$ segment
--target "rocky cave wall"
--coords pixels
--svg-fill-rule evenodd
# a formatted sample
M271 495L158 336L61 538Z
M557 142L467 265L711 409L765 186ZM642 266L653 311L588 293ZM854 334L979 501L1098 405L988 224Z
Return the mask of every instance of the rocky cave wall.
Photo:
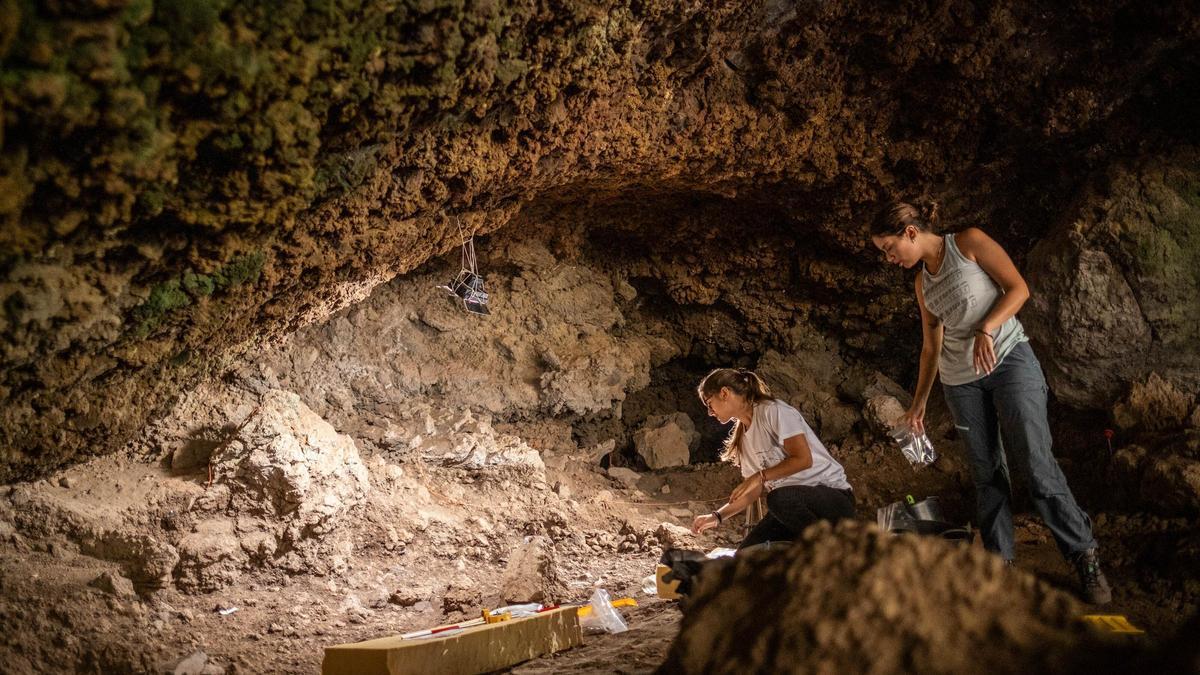
M0 1L0 333L4 334L0 386L0 479L10 482L119 445L183 390L231 367L252 347L324 320L386 281L454 248L461 228L498 237L540 220L603 225L631 241L659 242L639 275L663 284L696 335L735 330L718 319L734 315L750 328L742 340L780 340L786 326L811 320L883 367L910 344L912 308L906 280L874 265L859 228L868 205L885 191L935 192L956 224L986 223L1023 263L1032 244L1050 230L1074 246L1060 265L1050 243L1028 259L1047 269L1045 284L1071 285L1073 266L1096 270L1098 282L1043 310L1041 340L1071 328L1081 302L1125 283L1144 320L1113 319L1140 349L1127 361L1111 346L1054 345L1065 360L1122 362L1120 377L1097 376L1106 397L1173 355L1176 375L1194 363L1187 299L1194 298L1196 180L1190 153L1163 149L1193 143L1199 24L1188 3L909 3L885 9L873 3L685 2L291 1L268 6L224 0L79 2ZM775 279L723 273L753 257L764 270L779 250L740 247L738 227L792 238L786 293L803 301L780 303ZM554 399L583 410L600 402L570 400L571 384L548 379L505 394L501 403ZM662 358L665 343L650 337L636 360ZM714 232L706 250L684 234ZM1184 397L1194 394L1195 380L1174 378ZM606 337L592 334L601 356L614 348ZM1068 395L1076 404L1098 406L1098 396ZM554 277L535 281L586 285L586 280ZM696 279L657 268L704 270ZM615 377L643 378L640 366ZM1086 377L1069 390L1091 390Z

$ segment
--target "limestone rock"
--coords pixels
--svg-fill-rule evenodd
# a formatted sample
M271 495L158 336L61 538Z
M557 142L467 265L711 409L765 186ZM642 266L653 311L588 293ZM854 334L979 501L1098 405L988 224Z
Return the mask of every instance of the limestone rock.
M1199 175L1196 149L1184 146L1173 153L1117 164L1086 189L1074 208L1030 253L1027 272L1032 297L1020 317L1036 347L1049 383L1058 399L1076 407L1107 408L1129 382L1141 381L1153 370L1193 391L1200 387L1200 352L1188 346L1200 339L1200 278L1193 272L1200 267L1200 248L1194 244L1194 223L1200 220L1200 202L1193 198Z
M1180 391L1170 382L1164 379L1156 372L1152 372L1146 382L1134 384L1125 400L1113 408L1113 418L1118 427L1125 429L1141 429L1153 431L1182 427L1192 406L1193 397Z
M651 469L661 469L689 464L691 451L701 439L690 417L684 413L675 413L670 415L658 415L648 418L642 427L634 433L633 438L636 449Z
M695 546L695 535L687 528L673 523L663 522L656 529L655 534L664 549L675 548L690 548Z
M107 571L91 581L88 585L97 588L118 598L127 599L136 596L133 585L130 580L119 574Z
M551 543L544 537L535 537L529 538L513 550L501 578L500 587L503 600L507 603L537 602L547 604L565 598L566 588L558 574Z
M642 475L635 471L624 467L609 467L607 470L607 475L621 483L628 488L635 488Z
M887 435L895 425L897 421L906 411L897 399L889 395L879 395L868 400L863 410L863 415L871 429L876 433L882 435Z
M240 513L275 519L285 523L284 539L292 542L307 538L320 539L334 530L350 510L365 500L369 490L368 473L351 438L340 434L302 403L297 395L280 390L271 390L264 395L258 410L239 431L236 437L213 458L215 479L230 488L232 507Z
M426 434L412 438L409 446L424 459L441 463L445 465L471 469L482 469L509 466L531 471L538 477L544 476L545 465L539 452L516 436L498 433L493 429L490 415L477 415L467 412L452 416L429 417L426 424Z

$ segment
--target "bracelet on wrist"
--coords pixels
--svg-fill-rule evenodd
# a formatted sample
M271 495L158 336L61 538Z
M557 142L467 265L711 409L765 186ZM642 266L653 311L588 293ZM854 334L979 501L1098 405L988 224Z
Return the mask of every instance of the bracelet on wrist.
M711 513L717 520L719 525L723 523L723 517L719 511L720 510L716 510Z

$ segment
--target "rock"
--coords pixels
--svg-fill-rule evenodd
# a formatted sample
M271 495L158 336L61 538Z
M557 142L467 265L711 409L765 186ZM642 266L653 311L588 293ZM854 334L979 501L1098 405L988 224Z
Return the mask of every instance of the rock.
M821 439L826 443L838 443L844 440L851 432L855 424L859 422L861 414L851 405L831 400L817 410L817 425Z
M695 543L695 535L688 529L673 523L663 522L658 527L655 534L664 549L677 548L691 548Z
M1193 405L1193 397L1180 391L1170 382L1159 376L1157 372L1152 372L1145 382L1133 385L1126 399L1113 408L1113 418L1118 427L1126 430L1137 429L1156 431L1182 427Z
M369 490L368 474L352 438L340 434L302 403L297 395L281 390L269 390L263 397L259 407L231 441L213 457L215 479L229 486L231 505L237 512L283 522L283 540L290 544L309 538L320 540L337 528L350 510L366 500Z
M501 598L507 603L539 602L547 605L564 597L566 589L558 574L551 543L543 537L531 537L516 548L511 554L500 581Z
M616 443L616 439L609 439L596 444L586 451L587 459L593 464L598 462L615 449Z
M607 475L617 481L623 484L628 488L634 488L641 477L640 473L624 467L609 467L607 470Z
M845 379L838 385L838 393L847 399L863 405L871 398L882 395L889 395L894 397L903 405L907 406L911 401L911 396L907 391L893 380L882 373L859 366L848 368Z
M130 580L119 574L110 571L106 571L87 584L92 587L97 588L118 598L127 599L136 597L133 585Z
M167 671L173 675L206 675L206 667L208 664L208 658L204 651L196 651L173 665Z
M1146 503L1154 506L1155 510L1172 515L1185 514L1193 515L1200 514L1200 460L1179 456L1156 456L1147 459L1144 465L1141 482L1141 494Z
M443 613L448 614L455 612L473 612L477 617L479 614L480 604L482 600L482 594L476 589L451 584L447 589L442 599Z
M708 563L694 586L679 632L661 668L663 672L686 673L735 672L768 672L789 670L802 663L802 672L1024 672L1038 670L1073 671L1109 643L1077 624L1081 606L1071 597L1030 575L1006 567L998 558L979 549L958 547L934 538L888 536L867 523L844 522L835 529L824 522L808 529L799 544L776 552L738 556ZM751 625L755 628L747 634L736 627Z
M1200 221L1200 202L1193 198L1199 175L1196 146L1181 146L1167 152L1119 162L1097 175L1074 201L1074 205L1031 252L1026 266L1031 296L1020 317L1036 347L1050 385L1058 399L1074 407L1107 408L1129 383L1142 381L1155 370L1192 392L1200 388L1200 351L1185 347L1200 339L1200 280L1194 271L1200 267L1200 248L1194 245L1194 223Z
M675 517L685 519L691 519L693 516L693 512L687 508L679 507L669 507L669 513Z
M174 547L151 536L131 530L105 531L83 537L80 546L82 552L95 557L120 563L123 571L140 593L161 589L170 584L172 573L179 561L179 554Z
M445 465L477 470L502 466L514 466L533 471L537 479L544 478L545 465L539 452L516 436L497 433L492 426L490 415L474 415L468 411L452 421L440 420L431 425L434 429L428 436L415 438L411 446L422 458Z
M432 594L431 589L423 587L400 589L391 593L387 599L388 603L398 605L402 607L415 607L423 603L428 604L427 600Z
M684 413L675 413L670 415L658 415L648 418L639 430L634 433L633 440L637 451L652 470L687 465L690 460L690 452L698 444L700 436L689 416Z
M671 490L671 488L669 484L664 484L661 488L660 490L661 494L670 494Z
M572 492L570 486L560 481L555 483L554 490L559 497L563 499L570 499Z
M181 590L192 592L212 592L235 582L248 562L249 557L242 548L231 521L223 518L206 520L197 524L195 531L182 538L178 545L180 560L176 575L176 583Z
M867 400L863 412L864 418L873 432L884 436L888 435L899 419L905 414L906 410L895 397L888 395L880 395Z
M77 484L77 479L72 477L64 476L59 478L58 485L64 488L71 489Z

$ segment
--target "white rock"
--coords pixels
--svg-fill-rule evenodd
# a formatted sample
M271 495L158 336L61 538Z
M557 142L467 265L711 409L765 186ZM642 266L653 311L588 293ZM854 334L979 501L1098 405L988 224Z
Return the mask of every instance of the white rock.
M683 413L677 413L670 415L659 415L648 418L645 424L635 433L633 438L636 449L652 470L686 465L690 462L690 450L698 443L700 436L689 416Z
M626 486L631 488L635 487L642 474L624 467L609 467L607 471L608 476L622 483Z
M895 397L888 395L880 395L868 399L864 407L863 415L871 429L877 433L885 435L895 426L900 417L904 415L906 410Z
M272 390L264 394L259 410L238 433L214 458L214 474L217 480L230 486L233 506L241 512L284 520L287 525L286 538L293 540L309 537L321 538L336 528L349 509L365 501L369 490L368 472L352 439L340 433L301 402L296 394L280 390Z

